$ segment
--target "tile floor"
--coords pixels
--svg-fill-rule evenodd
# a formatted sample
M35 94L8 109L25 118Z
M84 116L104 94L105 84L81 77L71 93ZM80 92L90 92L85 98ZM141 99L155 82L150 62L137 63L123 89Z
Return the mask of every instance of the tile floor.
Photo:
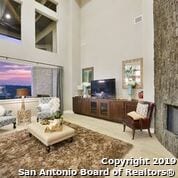
M162 146L155 136L156 135L152 134L153 138L149 137L147 131L140 132L140 130L136 131L135 138L136 139L132 140L132 130L127 127L126 128L126 132L123 132L123 128L122 124L114 123L115 122L110 122L86 116L79 115L75 114L64 114L64 120L81 126L98 132L124 141L132 144L134 146L124 158L126 159L135 158L139 159L143 158L147 158L151 160L153 160L153 158L174 158L174 156ZM151 162L151 165L147 166L138 166L140 167L128 166L124 167L124 172L128 169L140 170L141 169L162 170L166 170L171 169L175 170L176 175L174 176L177 177L178 175L178 163L175 165L153 165ZM18 127L14 130L12 125L9 125L2 128L0 128L0 135L11 133L17 131L24 129L27 125L26 124L19 125L16 126ZM126 178L133 177L141 178L146 177L153 177L151 176L126 176L124 173L122 176L123 178L128 177ZM110 178L119 177L117 176L113 176L111 172ZM32 118L32 122L36 122L36 118ZM114 170L117 170L122 167L118 167L120 168L114 168ZM156 176L159 177L166 177L164 176Z

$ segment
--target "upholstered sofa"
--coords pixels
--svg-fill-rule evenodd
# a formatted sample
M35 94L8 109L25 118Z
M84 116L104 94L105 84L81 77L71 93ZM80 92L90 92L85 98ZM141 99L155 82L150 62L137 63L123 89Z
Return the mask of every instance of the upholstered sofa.
M60 102L59 98L55 97L41 97L39 101L39 104L37 108L37 123L40 119L44 119L52 117L55 112L58 111L59 111L60 103Z
M0 127L7 126L5 125L13 124L13 127L15 130L16 126L16 118L14 115L13 117L11 113L13 113L9 110L5 110L4 114L0 116Z

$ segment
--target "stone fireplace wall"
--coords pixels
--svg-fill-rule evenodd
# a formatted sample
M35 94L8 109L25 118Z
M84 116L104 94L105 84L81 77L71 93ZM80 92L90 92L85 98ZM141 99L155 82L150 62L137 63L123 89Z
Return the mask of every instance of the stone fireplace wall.
M178 158L178 138L172 133L167 130L167 105L178 106L178 0L154 0L154 23L155 39L154 43L155 55L155 93L156 111L155 128L155 132L157 137L162 144L171 152Z

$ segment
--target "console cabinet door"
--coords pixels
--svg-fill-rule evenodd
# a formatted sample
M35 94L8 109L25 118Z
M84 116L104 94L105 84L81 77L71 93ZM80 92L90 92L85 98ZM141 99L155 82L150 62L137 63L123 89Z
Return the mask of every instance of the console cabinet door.
M82 98L78 97L73 97L73 112L77 114L81 114L81 106Z
M90 111L89 112L91 116L93 116L98 117L99 109L99 107L98 102L99 104L98 100L93 100L91 99L89 103L89 107Z
M123 119L126 117L127 113L132 111L136 110L137 102L138 101L132 101L118 100L114 100L96 99L87 98L77 97L73 97L73 109L74 113L78 114L82 114L91 116L105 119L111 121L115 122L122 123Z
M110 120L116 122L122 123L122 121L124 117L125 112L124 111L124 101L111 101L110 104Z
M109 120L109 112L110 114L109 110L110 112L109 104L109 100L105 100L101 99L103 100L99 100L99 117L102 118Z
M88 115L89 115L89 110L90 106L89 103L90 103L88 98L83 98L81 102L81 108L80 106L81 112L81 114Z

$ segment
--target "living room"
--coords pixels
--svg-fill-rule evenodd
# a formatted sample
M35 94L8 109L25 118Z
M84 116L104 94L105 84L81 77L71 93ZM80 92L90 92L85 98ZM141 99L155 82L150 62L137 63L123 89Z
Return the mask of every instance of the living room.
M172 165L168 166L166 164L157 166L152 164L148 166L142 165L136 169L146 169L166 170L169 168L178 173L175 161L178 155L178 143L177 134L169 128L177 128L176 116L178 103L177 92L178 79L177 72L178 67L177 54L177 12L178 2L169 0L165 1L155 0L113 0L34 0L30 1L20 0L2 0L0 4L1 8L0 19L0 86L4 85L5 78L12 76L13 80L17 80L22 89L21 77L26 80L24 71L28 73L28 85L32 89L25 95L23 90L13 92L17 95L7 99L0 99L0 105L11 112L16 121L16 128L11 124L0 127L0 134L3 141L3 148L9 148L15 136L17 142L24 139L23 143L28 147L21 150L20 146L14 145L14 150L18 153L16 161L7 164L2 160L3 165L0 169L0 177L11 177L15 171L18 176L18 169L26 169L28 174L28 170L51 169L71 169L75 170L83 168L100 170L103 165L98 164L102 156L114 159L147 158L151 160L154 158L163 159L167 158L173 160ZM26 114L32 123L36 123L38 116L38 109L41 98L36 96L45 96L58 97L60 101L60 109L64 123L80 132L75 140L72 129L73 143L63 141L62 146L70 150L70 145L77 161L70 160L64 148L52 146L48 154L44 145L34 137L28 137L23 131L28 128L29 123L18 123L23 117L20 111L25 106ZM129 112L136 109L138 102L148 101L155 105L149 121L149 127L145 130L142 124L142 128L135 131L127 122L125 132L123 132L123 120ZM102 81L114 78L114 89L112 98L94 96L91 81ZM89 114L91 107L90 100L104 103L109 109L107 116ZM129 78L125 71L131 65L140 67L134 79L136 83L129 89ZM67 163L62 165L57 163L51 164L56 160L55 156L58 151L62 153L58 156L64 156L63 161ZM98 142L96 137L105 139L106 144L111 143L113 151L107 144L108 151L102 148L105 146ZM29 153L37 157L31 164L21 160L21 156L27 159L31 160ZM168 117L174 115L174 122L170 127ZM124 149L117 153L118 144L117 139ZM44 153L51 156L50 163L45 159ZM0 155L12 154L11 150L4 151ZM80 98L81 105L77 105L73 100ZM130 102L135 109L126 110ZM14 77L18 72L22 73L19 78ZM44 167L40 167L40 158L44 163ZM7 176L8 167L13 171ZM89 69L89 80L85 78ZM87 149L87 138L91 147ZM8 63L10 70L4 70ZM33 136L35 130L35 125L31 131ZM119 169L108 166L110 170ZM86 155L79 158L78 154ZM85 128L95 132L90 133ZM42 151L39 157L37 156L40 152L41 147ZM86 100L88 105L83 105ZM152 133L147 133L149 128ZM29 149L36 143L32 150ZM82 144L80 150L78 144ZM86 140L83 144L81 139ZM88 82L88 86L83 86ZM114 107L114 112L110 107ZM85 134L85 139L81 136ZM22 152L27 153L22 156ZM19 161L21 166L17 166ZM17 132L16 136L12 135ZM166 114L169 112L174 114Z

